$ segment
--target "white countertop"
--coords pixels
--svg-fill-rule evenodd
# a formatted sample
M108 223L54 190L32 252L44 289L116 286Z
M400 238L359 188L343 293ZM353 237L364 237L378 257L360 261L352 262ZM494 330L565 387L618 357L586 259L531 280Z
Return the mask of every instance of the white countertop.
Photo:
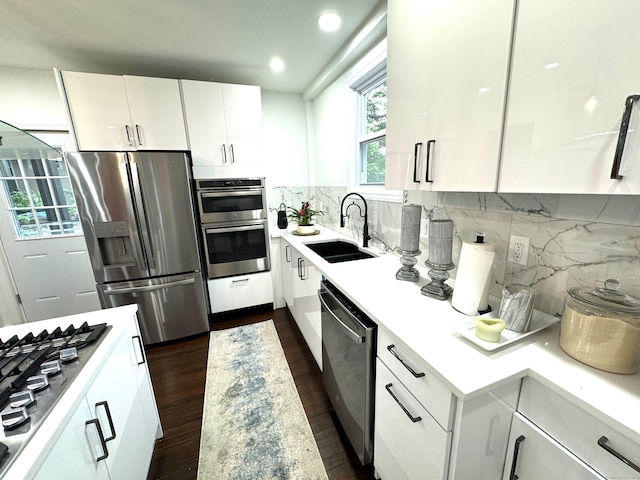
M565 353L558 344L559 332L558 324L492 352L486 351L460 336L455 329L474 319L453 309L450 300L442 301L424 296L420 292L421 287L430 281L426 268L418 265L421 276L418 283L395 280L395 275L401 265L397 256L388 253L372 259L330 264L305 246L305 244L341 238L356 243L353 239L328 229L322 229L320 234L311 236L297 236L276 228L278 235L302 253L335 285L381 327L391 333L423 359L432 372L461 400L469 399L496 388L513 379L529 376L537 380L627 436L635 442L640 443L640 374L626 375L607 373L582 364ZM492 304L495 310L499 307L494 300ZM375 254L379 252L375 249L366 249Z

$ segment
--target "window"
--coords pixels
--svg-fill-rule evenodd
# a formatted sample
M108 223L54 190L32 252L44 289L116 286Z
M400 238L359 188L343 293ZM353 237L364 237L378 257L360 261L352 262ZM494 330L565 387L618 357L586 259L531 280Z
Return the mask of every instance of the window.
M82 233L68 172L63 157L49 158L38 149L16 149L12 158L0 158L0 177L9 206L9 211L13 219L19 238L49 237L55 235L73 234L77 235Z
M358 97L358 113L356 122L357 126L358 157L357 182L359 186L384 186L385 176L386 122L387 96L386 69L383 68L365 78L363 83L356 90Z

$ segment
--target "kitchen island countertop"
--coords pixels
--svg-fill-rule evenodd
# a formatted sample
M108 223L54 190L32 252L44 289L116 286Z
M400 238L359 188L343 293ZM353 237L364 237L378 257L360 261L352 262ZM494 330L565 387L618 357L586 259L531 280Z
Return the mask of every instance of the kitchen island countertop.
M356 243L354 239L328 229L321 229L320 234L312 236L295 236L290 231L279 230L279 236L296 248L334 284L381 327L392 334L419 356L436 376L461 400L468 400L505 384L514 379L530 376L627 436L635 442L640 444L640 374L623 375L604 372L582 364L565 353L558 344L559 324L553 325L522 340L492 351L486 351L460 336L456 329L474 319L453 309L450 299L443 302L420 294L421 287L430 281L426 268L416 265L421 275L417 283L396 280L395 275L401 265L397 256L389 253L381 254L375 249L364 249L380 256L376 258L340 263L330 264L307 247L306 244L341 239ZM494 298L492 305L495 310L499 306Z

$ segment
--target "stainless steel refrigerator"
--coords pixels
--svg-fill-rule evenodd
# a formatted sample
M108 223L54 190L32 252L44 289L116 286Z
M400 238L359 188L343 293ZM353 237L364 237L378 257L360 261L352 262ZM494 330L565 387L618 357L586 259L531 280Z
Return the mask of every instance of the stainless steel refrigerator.
M139 321L144 343L151 344L208 331L207 304L196 231L188 152L79 152L66 154L73 188L101 303L104 308L135 303L139 306Z

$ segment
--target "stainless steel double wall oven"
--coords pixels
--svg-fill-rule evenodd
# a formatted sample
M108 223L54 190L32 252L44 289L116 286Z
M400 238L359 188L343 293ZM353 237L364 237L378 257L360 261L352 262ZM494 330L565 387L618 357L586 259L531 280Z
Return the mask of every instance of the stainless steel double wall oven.
M241 179L199 179L196 184L198 205L208 278L210 279L268 271L270 267L269 244L266 196L264 178L243 178Z

